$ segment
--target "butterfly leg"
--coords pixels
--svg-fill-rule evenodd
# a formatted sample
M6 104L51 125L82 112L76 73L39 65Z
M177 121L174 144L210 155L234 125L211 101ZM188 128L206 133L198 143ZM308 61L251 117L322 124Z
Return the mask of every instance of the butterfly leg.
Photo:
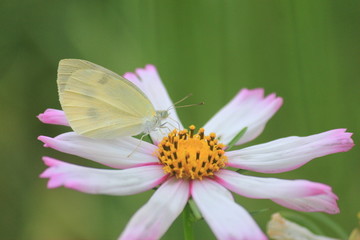
M147 133L145 135L144 133L141 137L139 142L135 148L127 157L128 158L140 147L144 137L150 134Z
M172 120L173 121L177 124L178 127L176 128L172 123L168 122L166 123L168 123L173 127L176 129L180 130L181 127L180 122L177 121L169 116L168 115L168 119Z

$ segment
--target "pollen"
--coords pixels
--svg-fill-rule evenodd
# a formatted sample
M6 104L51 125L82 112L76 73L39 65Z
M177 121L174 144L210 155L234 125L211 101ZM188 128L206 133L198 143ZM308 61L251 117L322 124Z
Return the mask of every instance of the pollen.
M215 133L210 133L209 135L205 135L205 131L202 127L195 134L195 126L191 125L188 130L186 129L179 131L175 129L165 137L162 140L158 145L158 148L156 154L160 162L164 166L163 168L165 172L179 179L184 179L201 180L205 177L210 177L214 175L214 173L218 171L225 166L227 162L227 158L224 154L225 145L219 143Z

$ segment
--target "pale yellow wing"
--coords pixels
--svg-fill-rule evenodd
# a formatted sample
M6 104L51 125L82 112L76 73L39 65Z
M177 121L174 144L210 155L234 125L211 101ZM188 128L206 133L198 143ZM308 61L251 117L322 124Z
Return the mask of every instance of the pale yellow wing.
M75 71L83 69L91 69L103 72L114 77L115 78L119 78L123 80L125 79L123 78L117 74L101 66L91 62L85 60L77 59L63 59L59 61L58 71L57 82L59 90L60 93L62 90L66 85L69 78ZM142 91L129 81L125 81L134 87L146 98L148 97L142 92Z
M146 119L150 119L155 115L155 111L149 99L134 84L114 73L100 66L81 60L76 60L74 65L68 64L65 68L63 62L60 62L58 73L58 85L60 102L72 129L79 134L94 138L115 138L121 136L130 136L140 134L143 130Z

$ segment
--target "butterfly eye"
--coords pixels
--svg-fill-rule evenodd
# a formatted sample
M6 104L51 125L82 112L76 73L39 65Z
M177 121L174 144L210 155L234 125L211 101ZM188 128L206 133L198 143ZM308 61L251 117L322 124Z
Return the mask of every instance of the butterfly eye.
M160 117L163 119L167 118L169 115L168 111L161 111L160 113Z

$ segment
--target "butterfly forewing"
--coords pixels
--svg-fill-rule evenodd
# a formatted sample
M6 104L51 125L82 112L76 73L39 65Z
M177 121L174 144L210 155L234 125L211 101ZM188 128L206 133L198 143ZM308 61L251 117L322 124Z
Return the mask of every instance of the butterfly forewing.
M78 133L89 137L98 138L113 138L121 136L127 136L136 135L142 132L144 128L145 120L151 118L155 115L155 111L150 101L134 84L114 73L100 66L81 60L68 60L63 63L64 59L59 66L58 77L59 93L61 105L72 128Z

